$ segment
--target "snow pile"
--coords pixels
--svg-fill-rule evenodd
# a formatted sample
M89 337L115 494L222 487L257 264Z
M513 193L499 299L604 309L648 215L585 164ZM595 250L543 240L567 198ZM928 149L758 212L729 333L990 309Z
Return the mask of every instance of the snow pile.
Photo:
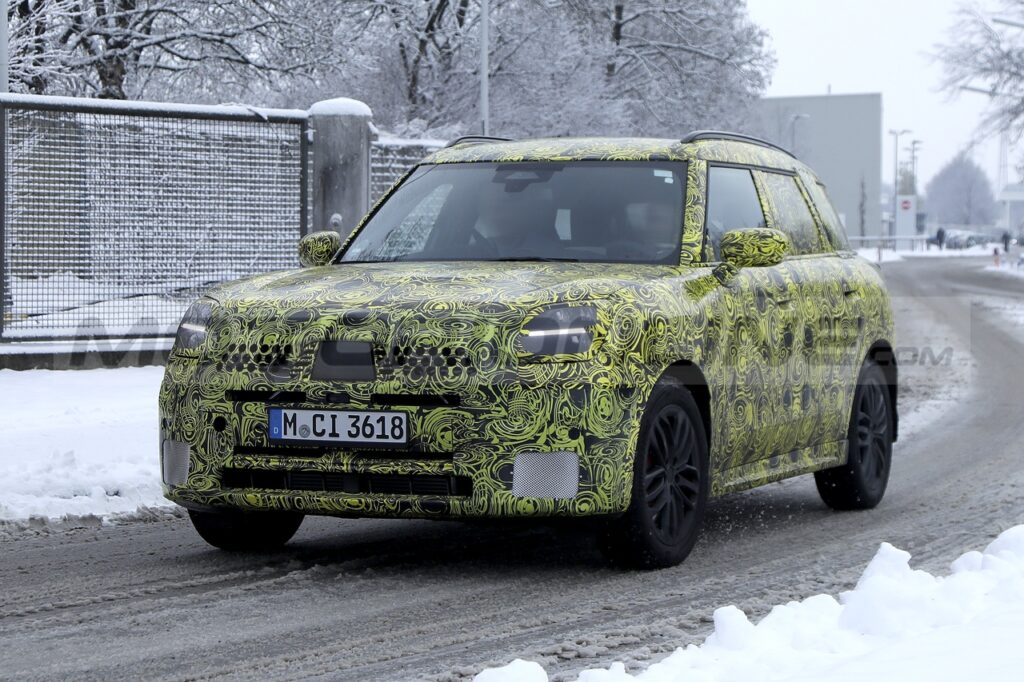
M368 105L361 101L349 98L341 97L314 103L309 110L310 116L359 116L369 118L373 117L372 111Z
M1005 531L982 552L970 551L952 563L950 575L941 578L909 567L910 554L884 542L852 591L841 594L838 600L826 594L779 606L755 625L735 606L720 608L714 614L715 631L702 644L680 649L636 676L628 674L620 662L607 669L583 671L579 682L653 682L798 681L926 680L930 682L1021 679L1024 651L1019 642L1024 629L1024 524ZM477 682L546 682L547 676L538 665L518 660L508 667L486 670L475 678Z
M136 511L141 507L170 505L162 496L159 467L157 398L163 367L147 367L72 371L0 371L0 520L19 520L35 516L58 518L67 515L106 515Z

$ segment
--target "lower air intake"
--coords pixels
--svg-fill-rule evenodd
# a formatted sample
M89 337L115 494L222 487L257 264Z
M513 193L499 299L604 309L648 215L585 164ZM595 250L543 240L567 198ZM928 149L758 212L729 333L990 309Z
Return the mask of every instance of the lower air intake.
M557 452L528 452L517 455L514 460L512 493L518 497L526 497L560 499L569 499L576 496L579 486L579 458L577 453L565 451Z
M309 471L294 471L227 468L222 472L221 481L224 488L250 488L287 491L335 492L354 494L371 494L466 497L472 494L471 478L459 476L418 474L414 475L344 473Z

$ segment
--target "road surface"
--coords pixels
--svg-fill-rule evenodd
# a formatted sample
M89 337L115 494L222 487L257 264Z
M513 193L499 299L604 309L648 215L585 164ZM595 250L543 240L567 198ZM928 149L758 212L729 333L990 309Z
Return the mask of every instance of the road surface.
M709 631L714 608L734 603L754 617L776 604L818 593L848 590L883 539L911 551L916 565L937 568L1024 518L1024 399L1024 330L1005 311L1024 310L1024 280L985 271L978 259L917 259L883 266L896 303L907 416L885 502L872 512L835 513L822 506L809 476L718 500L712 504L701 541L683 566L655 572L623 572L604 566L589 540L559 527L414 521L309 519L286 550L272 555L226 555L205 546L182 517L91 528L55 527L13 535L0 543L0 679L225 679L458 680L519 657L541 661L556 679L571 679L582 669L624 660L631 671L645 667L677 646L700 641Z

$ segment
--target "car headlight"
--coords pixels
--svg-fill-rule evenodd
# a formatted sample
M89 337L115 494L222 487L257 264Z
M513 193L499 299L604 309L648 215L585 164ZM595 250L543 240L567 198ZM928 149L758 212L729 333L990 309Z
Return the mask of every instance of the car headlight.
M522 328L520 339L521 346L527 354L540 356L583 355L589 351L594 341L594 328L598 322L595 308L588 306L560 306L547 309L529 320Z
M175 348L179 350L193 350L199 347L205 340L207 336L207 328L212 312L212 301L208 299L200 299L189 306L179 325L176 337Z

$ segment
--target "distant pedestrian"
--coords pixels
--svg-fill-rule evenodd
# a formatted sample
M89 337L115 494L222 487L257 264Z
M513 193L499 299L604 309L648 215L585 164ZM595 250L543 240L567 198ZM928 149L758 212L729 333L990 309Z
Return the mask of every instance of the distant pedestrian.
M946 236L946 232L943 227L939 227L936 234L936 239L939 249L943 251Z
M1004 247L1004 254L1009 254L1010 245L1012 240L1011 234L1007 231L1004 231L1002 238L1002 240Z

